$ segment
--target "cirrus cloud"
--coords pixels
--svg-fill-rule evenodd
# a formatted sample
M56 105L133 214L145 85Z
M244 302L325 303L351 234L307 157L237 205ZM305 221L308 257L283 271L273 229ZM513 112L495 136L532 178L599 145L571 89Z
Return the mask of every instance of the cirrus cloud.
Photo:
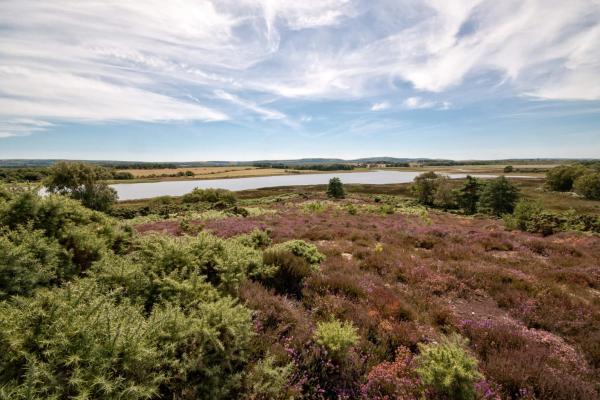
M256 116L294 126L305 122L300 115L292 125L287 114L277 109L284 100L289 109L313 100L369 100L372 112L389 108L391 104L371 99L401 95L403 109L448 108L449 104L424 100L428 93L442 93L471 84L475 76L489 76L489 87L475 95L484 98L499 84L514 95L556 100L600 100L600 52L596 49L600 39L600 2L585 0L505 0L468 0L457 2L438 0L328 0L297 2L278 0L254 0L94 1L90 0L41 2L34 0L6 0L0 3L0 127L6 137L40 131L67 121L219 121ZM260 100L269 97L269 108Z

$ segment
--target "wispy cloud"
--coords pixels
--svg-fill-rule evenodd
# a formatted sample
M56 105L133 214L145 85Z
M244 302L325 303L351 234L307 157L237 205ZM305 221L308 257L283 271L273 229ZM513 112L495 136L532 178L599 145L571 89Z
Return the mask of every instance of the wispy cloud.
M382 102L374 103L371 107L371 111L377 111L384 110L390 108L390 103L386 101Z
M180 0L169 2L157 0L135 1L67 1L5 0L0 3L0 126L2 137L47 129L27 121L59 124L64 121L223 121L243 113L290 125L290 120L276 103L265 107L260 98L287 101L297 108L315 99L343 101L404 97L404 109L448 109L451 104L427 99L431 93L441 93L472 83L471 76L489 76L491 89L503 81L515 97L524 94L542 99L565 100L600 100L600 51L600 2L585 0L468 0L457 2L434 0L325 0L317 2L293 2L277 0ZM390 107L388 101L373 103L369 111L379 111ZM396 90L397 81L410 89ZM484 98L490 94L482 90L478 95Z
M278 111L262 107L253 102L245 100L233 94L226 92L222 90L216 90L214 93L216 97L230 102L243 108L251 111L260 115L266 119L281 119L286 118L286 115Z

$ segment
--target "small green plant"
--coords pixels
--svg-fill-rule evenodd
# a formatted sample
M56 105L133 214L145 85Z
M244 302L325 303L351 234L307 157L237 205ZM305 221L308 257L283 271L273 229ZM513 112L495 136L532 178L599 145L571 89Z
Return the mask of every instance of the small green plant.
M291 240L286 242L280 243L272 247L272 249L277 250L286 250L290 252L294 255L302 258L311 265L312 269L318 270L321 262L325 260L325 255L319 252L316 246L312 244L306 242L302 240Z
M323 202L316 201L312 201L304 204L303 207L304 210L309 213L319 213L325 210L325 206Z
M469 354L466 348L468 341L456 333L448 337L444 336L439 343L419 344L420 354L416 359L417 366L416 370L425 387L441 397L456 400L470 400L475 398L475 383L483 377L477 370L477 360Z
M325 348L334 355L342 355L359 340L357 329L353 326L351 322L341 322L338 320L334 320L327 322L320 322L318 323L313 337L315 342Z

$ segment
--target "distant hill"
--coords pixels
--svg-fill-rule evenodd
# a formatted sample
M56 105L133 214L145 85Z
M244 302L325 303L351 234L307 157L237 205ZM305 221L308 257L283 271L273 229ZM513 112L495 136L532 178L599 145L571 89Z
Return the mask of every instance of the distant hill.
M487 160L461 160L418 158L376 157L369 157L367 158L347 159L333 158L310 158L279 160L231 161L199 161L177 162L155 162L133 161L101 160L69 160L72 161L81 161L96 164L115 167L140 167L144 168L161 167L191 167L214 166L250 166L256 164L274 164L297 165L325 164L364 163L420 163L432 165L457 164L488 164L492 163L505 164L548 163L557 163L583 161L591 161L594 159L569 159L547 158L513 159ZM0 159L0 167L42 167L51 165L59 161L69 161L58 159Z

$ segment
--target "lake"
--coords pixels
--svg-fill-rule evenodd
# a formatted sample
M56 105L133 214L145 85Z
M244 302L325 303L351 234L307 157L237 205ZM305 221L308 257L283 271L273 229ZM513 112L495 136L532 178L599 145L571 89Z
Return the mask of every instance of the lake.
M235 191L264 188L286 186L316 185L325 184L333 177L339 177L343 183L352 184L383 184L406 183L411 182L421 172L393 171L378 171L347 173L305 174L292 174L272 176L225 179L201 180L169 181L145 183L117 184L109 185L117 191L120 200L129 200L150 198L160 196L180 196L190 192L195 188L217 188ZM468 174L449 174L449 178L463 178ZM482 178L492 178L496 175L470 175Z

